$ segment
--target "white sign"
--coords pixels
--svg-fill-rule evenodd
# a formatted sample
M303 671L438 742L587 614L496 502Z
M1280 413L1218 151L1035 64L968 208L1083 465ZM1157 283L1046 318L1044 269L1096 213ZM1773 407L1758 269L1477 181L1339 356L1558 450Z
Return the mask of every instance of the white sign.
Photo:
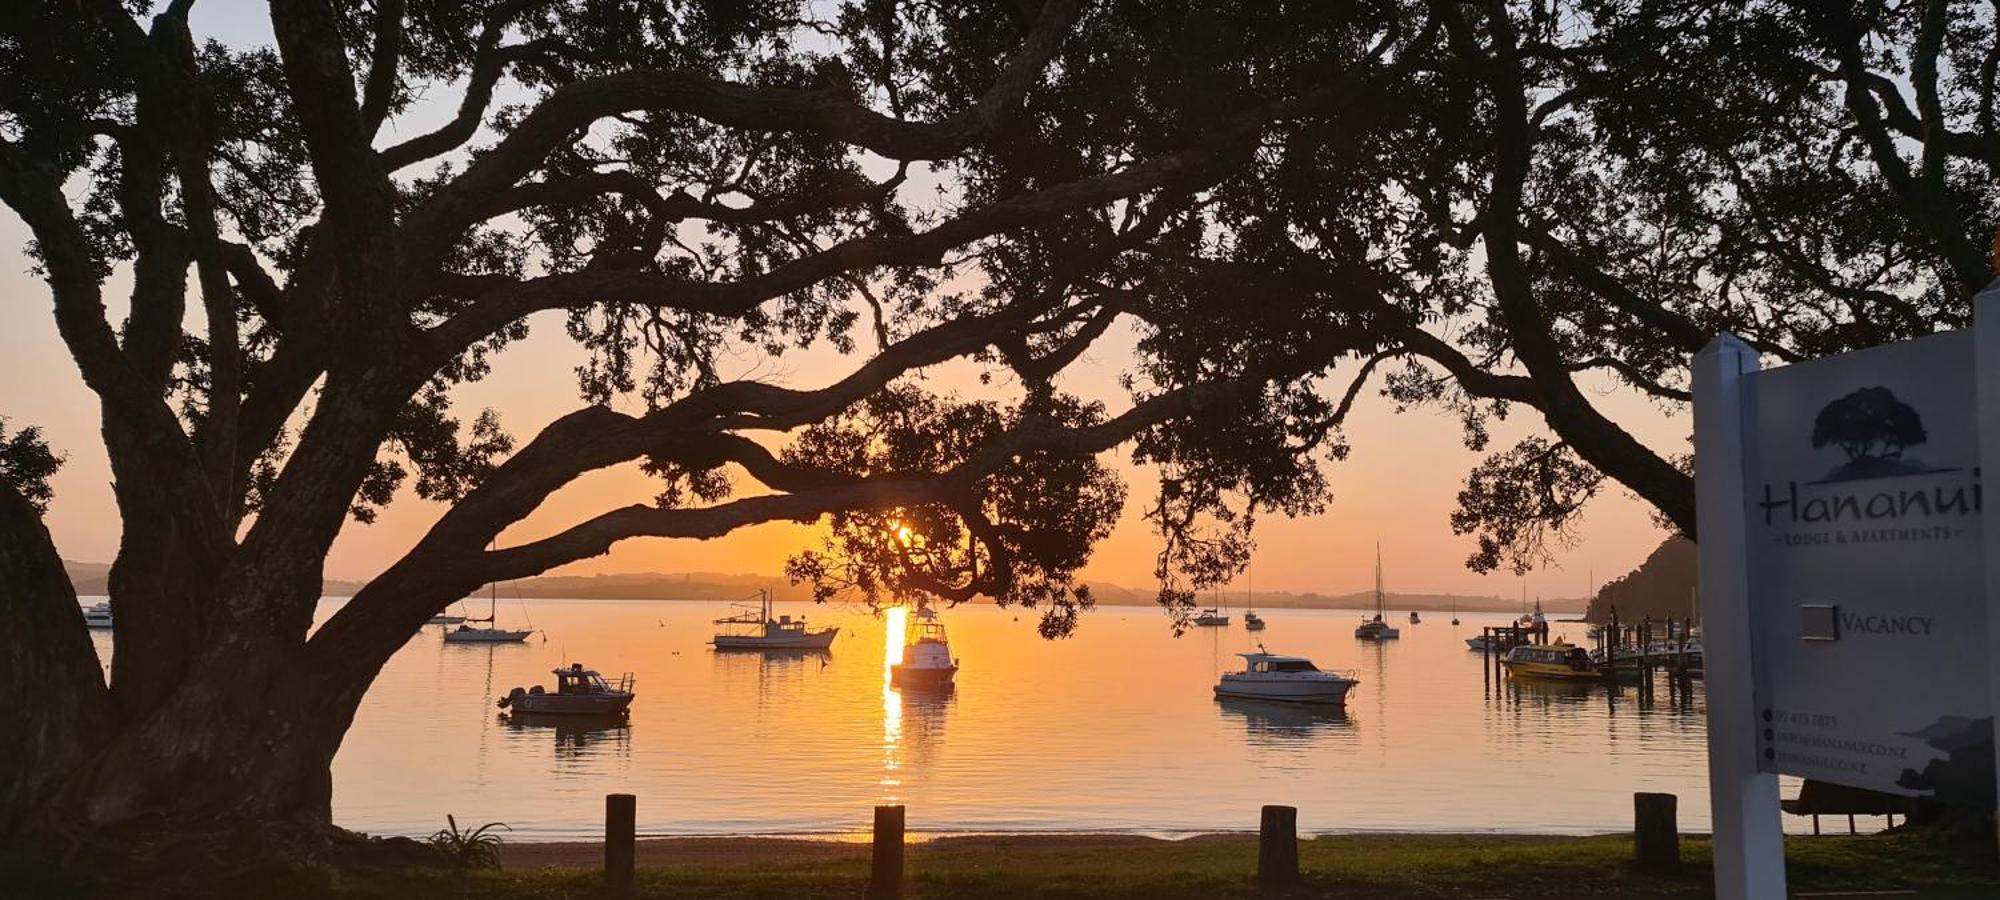
M1958 331L1750 374L1743 389L1752 401L1747 563L1760 770L1992 809L1993 737L1986 654L1987 620L1982 554L1980 461L1973 335Z

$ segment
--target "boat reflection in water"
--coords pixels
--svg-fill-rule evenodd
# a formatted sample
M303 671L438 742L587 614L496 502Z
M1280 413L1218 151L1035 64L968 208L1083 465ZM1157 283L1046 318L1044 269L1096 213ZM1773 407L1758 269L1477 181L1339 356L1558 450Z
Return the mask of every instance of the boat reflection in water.
M1313 705L1224 696L1215 699L1223 719L1240 722L1250 743L1255 746L1276 747L1293 747L1314 742L1333 735L1353 732L1355 726L1343 707L1330 705Z
M530 741L542 733L552 738L555 757L569 759L604 755L629 756L632 748L630 722L625 716L596 716L514 712L502 716L511 737Z

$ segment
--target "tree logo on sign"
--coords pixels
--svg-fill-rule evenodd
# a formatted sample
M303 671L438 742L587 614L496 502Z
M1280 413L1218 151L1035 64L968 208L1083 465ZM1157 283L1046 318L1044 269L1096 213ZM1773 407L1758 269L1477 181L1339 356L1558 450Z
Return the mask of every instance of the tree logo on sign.
M1840 448L1847 460L1829 472L1824 481L1840 481L1898 476L1932 471L1931 467L1916 459L1904 456L1908 448L1925 443L1928 437L1921 418L1915 409L1901 401L1886 387L1877 386L1859 389L1827 404L1816 416L1811 438L1815 450L1830 445Z

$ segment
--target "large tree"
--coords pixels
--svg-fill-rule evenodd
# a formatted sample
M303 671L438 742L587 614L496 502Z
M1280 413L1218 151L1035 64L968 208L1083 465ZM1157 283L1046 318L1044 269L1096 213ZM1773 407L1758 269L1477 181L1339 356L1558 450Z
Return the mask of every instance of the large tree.
M1404 50L1413 71L1360 140L1341 140L1341 125L1308 117L1289 123L1284 153L1260 157L1261 175L1224 184L1210 210L1236 240L1185 255L1172 278L1227 278L1269 294L1306 293L1314 316L1363 318L1375 339L1344 393L1351 398L1376 379L1397 403L1441 408L1464 421L1466 446L1490 453L1465 482L1452 525L1477 541L1468 563L1477 570L1535 567L1570 539L1587 503L1613 481L1647 502L1667 526L1696 537L1691 457L1685 444L1648 444L1633 435L1634 420L1681 414L1689 404L1688 360L1719 332L1736 332L1781 364L1968 325L1971 296L1990 279L1988 240L2000 215L2000 36L1992 3L1937 0L1895 3L1428 0L1408 11L1434 24ZM1525 408L1543 425L1509 448L1489 449L1493 421Z
M190 33L190 1L39 0L0 19L0 200L33 231L32 255L81 378L98 397L122 530L108 589L118 623L107 687L39 511L49 458L26 447L0 496L0 684L15 702L0 750L0 841L47 848L56 836L201 822L322 834L329 828L330 762L377 670L430 616L484 582L534 575L639 536L707 538L760 522L832 520L827 546L792 564L821 590L1036 605L1046 633L1064 634L1088 599L1073 576L1117 513L1124 489L1097 456L1127 442L1170 477L1157 508L1169 600L1233 570L1251 509L1310 510L1325 493L1312 460L1342 413L1313 393L1313 377L1367 340L1338 317L1226 339L1215 325L1245 315L1281 322L1306 298L1249 310L1236 285L1188 281L1159 296L1134 292L1171 258L1207 245L1219 184L1244 175L1288 123L1308 118L1337 133L1410 74L1400 51L1421 25L1382 5L1213 8L1083 3L573 3L560 0L271 0L272 47L227 46ZM518 443L492 412L461 418L453 388L482 377L538 313L556 314L587 351L579 408ZM404 485L449 508L411 549L315 629L325 553L351 520L366 521ZM636 463L660 477L659 493L517 546L490 548L496 536L585 472ZM1113 326L1144 336L1122 409L1066 395L1059 376ZM803 387L729 376L720 358L824 344L855 360L846 374ZM955 359L993 375L985 396L934 396L916 374ZM417 98L455 95L457 114L425 125ZM107 313L109 290L129 284L122 321Z

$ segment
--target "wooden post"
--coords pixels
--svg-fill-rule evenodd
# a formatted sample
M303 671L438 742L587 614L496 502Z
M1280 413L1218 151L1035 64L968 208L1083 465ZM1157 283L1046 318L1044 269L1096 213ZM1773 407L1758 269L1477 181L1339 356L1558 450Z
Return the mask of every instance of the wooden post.
M1296 880L1299 873L1296 826L1297 810L1292 806L1266 805L1262 807L1260 828L1257 877L1260 882L1268 886L1288 883Z
M636 796L629 794L607 794L606 799L605 838L605 882L608 893L613 897L631 897L633 890L635 851Z
M1678 867L1681 861L1677 825L1677 797L1673 793L1634 793L1635 829L1635 854L1637 862L1641 867L1657 870L1670 870Z
M871 877L866 893L867 900L900 900L903 894L905 808L900 805L883 805L874 807L873 842Z

